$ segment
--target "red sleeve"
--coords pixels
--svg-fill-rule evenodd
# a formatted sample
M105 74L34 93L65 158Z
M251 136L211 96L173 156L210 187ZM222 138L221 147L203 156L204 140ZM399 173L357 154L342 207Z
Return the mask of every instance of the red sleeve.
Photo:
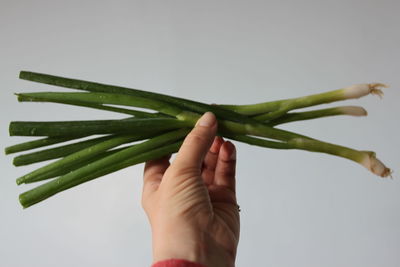
M206 266L196 263L185 260L177 259L170 259L168 260L160 261L153 264L152 267L206 267Z

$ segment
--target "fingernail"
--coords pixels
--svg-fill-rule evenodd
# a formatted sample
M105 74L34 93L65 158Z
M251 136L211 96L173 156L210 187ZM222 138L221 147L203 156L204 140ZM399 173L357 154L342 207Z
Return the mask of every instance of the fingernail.
M213 126L216 120L216 119L213 113L209 112L207 112L197 121L196 126L199 125L197 126L209 127Z

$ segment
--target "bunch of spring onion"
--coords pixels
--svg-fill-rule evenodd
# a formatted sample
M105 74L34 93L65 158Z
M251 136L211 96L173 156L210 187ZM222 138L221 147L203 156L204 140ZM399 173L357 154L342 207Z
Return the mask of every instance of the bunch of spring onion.
M4 150L6 154L38 149L15 157L13 163L16 167L49 160L53 160L48 164L16 179L18 185L42 181L48 181L18 196L23 208L31 206L69 188L130 166L177 152L183 140L204 112L212 111L218 119L218 134L223 137L253 145L276 149L296 149L329 154L349 159L362 165L375 174L385 178L392 172L370 151L362 151L321 141L307 136L277 128L276 126L284 123L340 115L365 116L366 112L363 108L355 106L343 106L302 112L294 110L342 100L358 98L370 94L382 95L381 87L387 87L380 83L360 84L345 88L308 96L248 105L210 105L181 98L139 90L31 72L23 71L19 73L21 79L78 90L77 92L51 92L17 93L18 101L51 102L91 108L126 114L127 118L116 120L57 121L44 122L18 121L11 122L9 128L10 136L36 136L41 138L8 147ZM154 111L145 113L142 109ZM51 145L56 145L49 148L42 148Z

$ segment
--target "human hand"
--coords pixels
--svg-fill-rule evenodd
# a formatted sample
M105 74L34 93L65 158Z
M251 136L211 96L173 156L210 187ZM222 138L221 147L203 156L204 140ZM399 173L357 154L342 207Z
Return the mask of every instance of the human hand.
M216 137L217 123L215 116L208 112L203 115L194 128L185 139L174 161L170 165L169 158L164 158L147 162L145 166L142 205L149 219L152 228L153 262L169 259L183 259L203 264L210 267L234 266L239 236L239 212L236 200L235 187L235 176L236 154L234 145L228 141L224 141L221 137Z

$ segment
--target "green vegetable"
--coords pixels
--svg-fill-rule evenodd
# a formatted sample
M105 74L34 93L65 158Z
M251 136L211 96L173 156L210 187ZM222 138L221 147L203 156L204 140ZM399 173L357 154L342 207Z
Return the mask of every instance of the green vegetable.
M79 136L70 136L68 137L48 137L36 140L26 142L18 144L5 148L5 154L10 154L29 150L42 147L45 146L56 144L68 141L80 138Z
M116 120L66 121L38 122L16 121L10 123L9 132L11 136L43 136L43 138L7 147L4 153L9 154L39 148L43 149L14 157L13 164L19 166L55 159L58 159L17 179L17 184L32 183L45 180L49 181L20 195L20 203L26 208L62 191L129 166L167 155L178 151L182 141L203 113L211 110L218 118L218 134L227 138L253 145L276 149L297 149L334 155L349 159L362 165L375 174L385 178L392 172L376 158L375 153L368 151L361 151L321 141L296 133L276 128L279 124L340 115L365 116L366 112L362 107L347 106L319 109L308 111L295 111L298 109L338 101L357 98L370 94L382 95L381 87L387 87L383 84L362 84L328 92L308 96L249 105L212 105L176 97L139 90L37 73L22 71L19 78L31 81L85 91L86 92L41 92L16 94L20 102L50 102L103 110L129 115L132 117ZM74 140L78 140L72 143L46 148L48 146ZM146 109L153 112L138 110L136 108Z
M117 133L140 132L152 132L164 130L167 130L190 126L190 124L184 121L180 121L176 119L164 118L153 118L145 119L139 118L141 119L121 120L74 121L41 122L31 122L19 121L11 122L9 129L10 136L48 136L55 137L60 136L81 135L110 134Z
M82 141L71 144L64 145L53 148L29 153L20 155L14 158L13 163L16 166L21 166L43 161L54 159L66 156L73 153L83 149L110 139L113 136L104 136L87 140Z

